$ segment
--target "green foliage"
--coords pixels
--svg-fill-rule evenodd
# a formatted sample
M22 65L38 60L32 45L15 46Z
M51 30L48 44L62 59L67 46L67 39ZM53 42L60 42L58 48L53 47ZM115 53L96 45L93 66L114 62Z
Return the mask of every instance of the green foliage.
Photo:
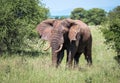
M106 13L103 9L95 8L88 10L86 10L82 8L76 8L71 12L71 16L69 16L73 19L78 19L83 21L88 24L93 25L100 25L103 21L104 23L104 21L106 18Z
M31 38L36 36L35 27L39 22L47 18L49 13L49 10L44 7L44 5L37 0L0 0L0 49L3 50L8 50L10 52L14 50L14 51L20 49L21 49L21 47L25 45L24 40L27 38Z
M64 19L68 17L62 16L61 15L60 19Z
M81 20L85 18L86 12L87 11L83 9L85 8L75 8L71 13L70 17L73 19L77 19Z
M120 51L120 6L117 7L113 9L113 10L108 13L108 21L106 21L104 25L106 27L102 28L102 30L106 40L107 45L108 44L118 52L119 55Z
M55 19L59 19L59 16L55 16Z
M87 17L88 20L89 25L90 24L99 25L106 20L106 12L102 9L98 8L94 8L89 10L88 11L86 19Z

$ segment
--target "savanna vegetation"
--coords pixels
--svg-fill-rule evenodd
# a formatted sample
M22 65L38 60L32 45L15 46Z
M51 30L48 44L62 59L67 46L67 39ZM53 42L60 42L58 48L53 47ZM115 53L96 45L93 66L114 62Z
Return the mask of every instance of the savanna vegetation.
M40 22L48 18L49 18L50 13L48 8L46 8L44 4L39 0L0 0L0 83L120 83L120 56L119 58L120 52L120 6L118 6L109 12L104 11L103 9L95 8L88 10L83 9L85 8L75 8L71 13L70 18L75 19L79 19L92 26L90 26L93 37L93 46L92 50L93 58L93 66L90 67L86 66L86 62L83 55L82 57L81 55L79 66L81 67L78 69L65 70L66 59L66 55L64 58L61 65L58 69L53 68L51 65L51 50L45 51L43 51L43 48L47 46L47 42L45 42L38 38L38 35L35 29L36 25ZM66 18L66 16L64 17L65 16L57 18L55 19L62 19Z
M80 69L75 69L67 70L65 69L66 61L66 55L64 58L60 67L57 69L51 66L51 50L49 50L46 52L45 53L42 49L48 44L42 44L39 40L37 44L32 43L32 45L35 51L36 50L40 51L42 52L31 54L25 53L23 52L21 56L17 54L13 54L13 55L9 57L8 54L4 54L1 58L0 56L0 82L3 83L44 83L119 83L120 81L120 67L116 60L115 61L116 56L116 52L115 51L111 49L106 49L109 47L103 43L105 40L100 30L98 28L100 27L91 27L91 29L93 36L93 66L89 67L86 64L86 62L83 55L81 56L79 65L80 67ZM40 55L39 56L35 56L36 55ZM33 56L31 55L35 55Z

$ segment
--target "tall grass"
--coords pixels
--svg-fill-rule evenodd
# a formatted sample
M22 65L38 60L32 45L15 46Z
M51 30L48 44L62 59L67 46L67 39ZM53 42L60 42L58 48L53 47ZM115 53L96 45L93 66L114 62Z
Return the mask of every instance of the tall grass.
M91 29L93 37L93 59L93 66L91 67L86 66L86 62L84 58L84 56L81 56L79 65L80 67L80 69L76 69L66 70L65 67L65 63L66 57L65 55L63 62L62 60L61 66L57 69L52 67L51 64L51 54L50 49L47 53L43 52L39 53L39 56L20 56L16 54L11 55L13 56L8 57L8 54L4 54L1 58L0 56L0 83L120 83L120 66L114 58L116 57L116 53L112 49L108 49L108 46L103 43L104 42L104 38L102 35L102 34L98 28L99 27L91 27ZM44 48L38 45L41 45L39 41L36 46L36 44L32 45L39 50L39 48Z

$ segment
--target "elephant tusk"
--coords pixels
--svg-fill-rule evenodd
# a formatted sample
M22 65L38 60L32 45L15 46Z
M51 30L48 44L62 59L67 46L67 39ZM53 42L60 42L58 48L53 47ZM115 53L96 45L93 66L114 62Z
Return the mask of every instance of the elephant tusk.
M59 49L55 51L56 53L60 51L62 49L63 45L64 44L61 44Z
M50 47L50 43L47 48L44 49L44 51L47 51Z

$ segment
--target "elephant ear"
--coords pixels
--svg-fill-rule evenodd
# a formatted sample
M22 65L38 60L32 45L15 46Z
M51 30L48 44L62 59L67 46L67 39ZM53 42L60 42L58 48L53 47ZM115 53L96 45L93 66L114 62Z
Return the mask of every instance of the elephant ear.
M71 25L68 36L71 42L72 41L73 41L77 39L77 35L80 31L79 25L73 25L72 27Z
M68 36L71 42L72 41L77 39L77 35L80 31L79 25L75 22L75 20L70 19L66 19L66 21L68 25L69 31Z
M56 19L50 19L43 21L39 24L37 25L36 29L39 34L41 38L41 39L45 40L50 41L51 36L51 32L53 28L53 24L55 20Z

